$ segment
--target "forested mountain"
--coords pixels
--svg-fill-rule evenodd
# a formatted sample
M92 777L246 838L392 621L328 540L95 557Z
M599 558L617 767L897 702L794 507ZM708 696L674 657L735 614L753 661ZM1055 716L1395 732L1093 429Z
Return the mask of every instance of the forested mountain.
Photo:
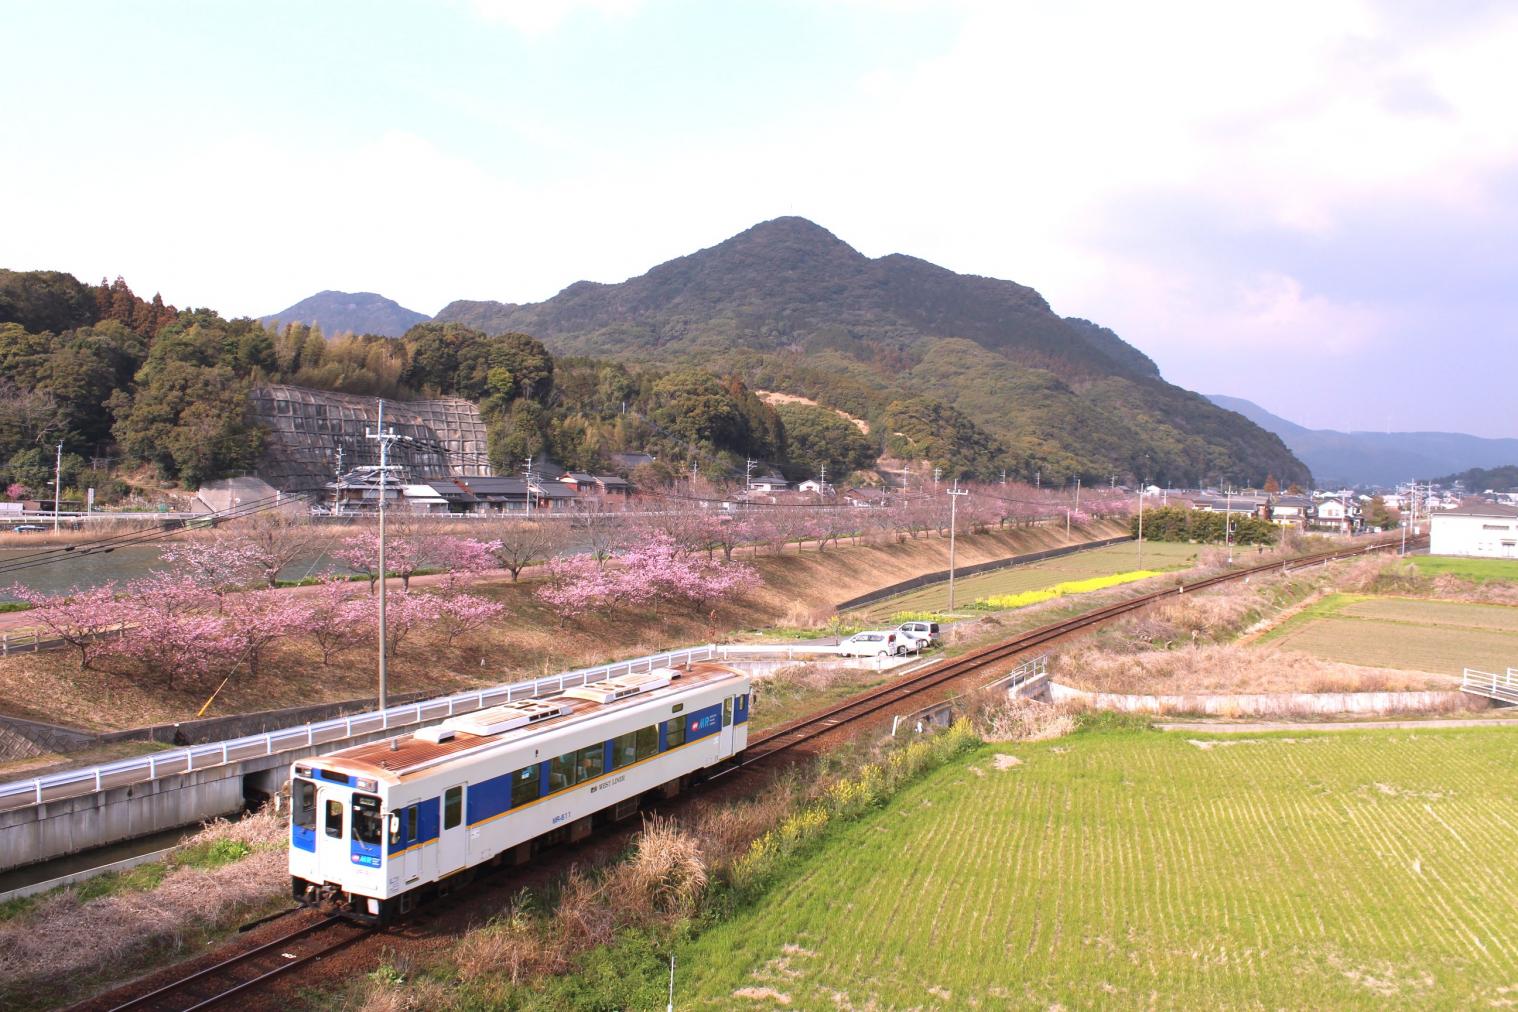
M1411 480L1423 480L1472 468L1495 467L1518 460L1518 439L1495 439L1460 433L1343 431L1310 429L1280 417L1247 400L1219 395L1209 396L1215 404L1236 412L1278 435L1325 485L1375 486L1388 487Z
M1109 331L1085 320L1060 318L1035 290L1009 281L962 275L905 255L868 258L806 219L790 217L763 223L713 247L666 263L618 285L578 282L544 303L454 302L436 317L491 332L532 333L556 353L587 354L640 362L691 363L740 377L751 387L797 394L869 419L889 452L984 475L1005 466L1014 475L1060 481L1079 475L1101 479L1113 474L1181 482L1230 480L1258 485L1270 473L1283 482L1309 482L1307 470L1274 434L1161 379L1153 362Z
M550 454L566 466L600 470L614 452L639 449L659 457L650 479L696 467L713 476L730 476L751 455L769 466L807 471L813 457L790 461L781 417L738 380L687 367L639 368L602 360L554 357L531 336L515 333L491 335L457 324L421 323L396 338L373 335L324 336L320 330L298 322L274 329L250 318L228 320L209 309L184 310L136 297L122 279L93 288L64 273L0 271L0 487L13 499L45 494L55 464L54 445L62 441L64 498L77 500L80 488L95 487L104 503L124 492L114 469L151 465L162 478L190 485L259 467L266 434L251 413L250 391L262 383L287 383L329 391L390 398L457 396L477 402L486 425L490 458L497 470L513 473L524 456ZM803 405L788 413L807 447L835 416L822 408ZM848 461L874 457L853 446Z
M259 322L277 327L290 324L301 324L318 328L328 336L348 333L400 337L411 327L428 319L426 315L403 307L394 301L374 293L348 293L328 290L313 295L280 312L261 317Z
M1518 465L1509 464L1490 468L1472 468L1462 472L1433 479L1437 483L1448 486L1458 482L1462 483L1467 491L1479 493L1486 491L1505 492L1518 490Z

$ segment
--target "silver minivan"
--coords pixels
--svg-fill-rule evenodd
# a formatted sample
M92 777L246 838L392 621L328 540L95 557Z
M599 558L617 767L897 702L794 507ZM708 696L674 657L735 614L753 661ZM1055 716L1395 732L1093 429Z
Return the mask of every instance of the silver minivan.
M909 621L900 625L897 631L918 643L920 648L926 648L941 645L939 622Z

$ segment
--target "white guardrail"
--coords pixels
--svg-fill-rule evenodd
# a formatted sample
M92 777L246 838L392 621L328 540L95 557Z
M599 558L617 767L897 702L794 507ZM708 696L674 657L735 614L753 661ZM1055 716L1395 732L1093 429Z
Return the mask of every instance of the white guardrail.
M1518 702L1518 669L1509 667L1503 675L1469 668L1463 668L1461 690L1511 702Z
M163 775L181 774L353 737L361 734L425 722L563 689L622 675L714 659L719 647L704 645L559 674L322 721L231 740L197 745L0 785L0 810L156 779Z

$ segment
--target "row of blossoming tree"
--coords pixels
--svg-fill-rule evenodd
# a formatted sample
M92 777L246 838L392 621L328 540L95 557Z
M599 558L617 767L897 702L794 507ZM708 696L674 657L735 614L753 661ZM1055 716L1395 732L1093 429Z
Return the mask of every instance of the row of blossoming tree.
M69 646L84 669L107 670L175 689L196 689L240 671L256 677L263 655L278 641L305 637L328 665L342 652L374 640L377 598L339 574L326 574L314 588L297 593L267 586L265 574L270 561L256 540L231 533L197 537L169 544L159 554L169 566L138 579L50 595L16 584L10 594L32 605L31 615L44 634ZM468 592L472 580L491 565L491 544L463 537L434 538L428 548L448 565L443 578L425 591L404 587L389 596L386 623L389 648L394 651L418 629L434 629L448 647L504 610L501 604ZM377 546L367 534L346 538L335 554L360 573L377 566L370 554ZM403 561L416 556L416 548L400 538L393 546Z

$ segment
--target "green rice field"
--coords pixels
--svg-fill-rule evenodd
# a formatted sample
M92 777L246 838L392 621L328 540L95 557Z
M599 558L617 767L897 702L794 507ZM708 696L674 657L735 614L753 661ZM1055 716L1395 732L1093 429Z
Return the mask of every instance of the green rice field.
M1230 737L1144 731L1085 732L1056 741L985 749L924 779L880 810L838 829L759 901L687 945L679 955L681 1007L834 1009L1085 1008L1450 1008L1510 1006L1518 994L1518 729L1486 728Z
M1451 602L1413 598L1331 595L1259 640L1292 650L1300 650L1327 660L1359 665L1459 675L1464 667L1500 671L1518 664L1518 608L1502 605Z
M1187 568L1195 564L1198 549L1195 545L1159 542L1144 542L1141 556L1135 541L956 580L956 604L965 605L986 597L1013 594L1050 587L1063 582L1139 570L1170 570ZM854 613L868 623L882 622L901 612L940 612L947 608L947 586L937 584L871 605Z
M1518 561L1510 560L1466 558L1439 556L1409 556L1410 560L1426 575L1450 574L1480 583L1496 581L1518 582Z

